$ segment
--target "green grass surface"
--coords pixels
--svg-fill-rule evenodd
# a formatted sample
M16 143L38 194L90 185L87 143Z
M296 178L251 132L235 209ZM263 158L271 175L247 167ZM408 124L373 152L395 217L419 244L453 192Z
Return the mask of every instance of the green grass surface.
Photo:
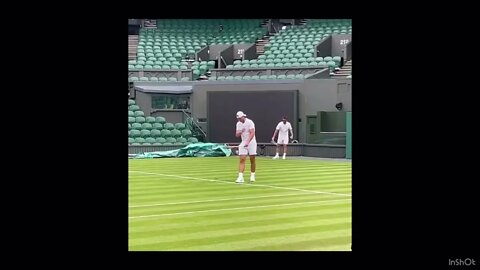
M262 250L266 251L287 250L350 250L351 242L351 162L324 160L273 160L269 158L257 158L256 182L249 183L250 163L247 159L244 184L234 184L237 175L238 157L220 157L218 158L170 158L139 160L129 160L129 250L179 250L204 251Z

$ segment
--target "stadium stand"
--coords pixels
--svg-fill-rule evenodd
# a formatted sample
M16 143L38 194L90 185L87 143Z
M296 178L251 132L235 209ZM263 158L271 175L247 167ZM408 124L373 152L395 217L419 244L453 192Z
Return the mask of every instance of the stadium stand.
M145 114L136 103L133 99L128 99L128 111L129 119L128 124L129 134L128 141L129 145L163 145L166 143L170 143L167 145L185 145L198 141L196 138L192 137L192 132L185 123L167 123L165 118L160 116L159 117L145 116Z

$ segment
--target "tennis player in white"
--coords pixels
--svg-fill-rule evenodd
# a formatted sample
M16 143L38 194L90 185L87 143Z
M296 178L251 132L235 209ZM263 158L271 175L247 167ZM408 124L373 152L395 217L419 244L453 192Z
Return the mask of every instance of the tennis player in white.
M255 169L256 171L255 157L257 149L257 144L255 134L255 126L253 121L246 118L246 114L239 110L236 115L238 121L236 125L236 137L241 137L242 141L239 146L239 155L240 157L238 179L237 177L236 183L244 183L243 173L245 168L245 163L247 154L250 158L251 167L250 182L255 182Z
M282 159L286 159L287 146L289 141L288 140L289 130L291 134L289 139L293 139L293 132L291 124L287 121L287 117L285 115L282 119L282 121L277 124L276 129L273 135L272 140L273 141L278 132L277 146L276 149L276 155L272 158L274 159L278 159L279 157L279 149L280 145L283 145L283 155Z

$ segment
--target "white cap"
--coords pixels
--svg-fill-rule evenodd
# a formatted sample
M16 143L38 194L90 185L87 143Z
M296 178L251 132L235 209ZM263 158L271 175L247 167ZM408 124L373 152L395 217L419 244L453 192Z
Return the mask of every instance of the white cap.
M241 111L238 111L236 115L237 118L242 118L240 117L248 116Z

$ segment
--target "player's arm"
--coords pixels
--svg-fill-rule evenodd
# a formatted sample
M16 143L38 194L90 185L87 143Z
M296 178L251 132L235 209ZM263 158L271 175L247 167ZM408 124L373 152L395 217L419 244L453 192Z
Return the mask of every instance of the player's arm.
M242 132L243 131L239 129L239 127L238 122L236 126L236 131L235 135L236 137L240 137Z
M274 133L272 137L272 139L273 141L275 137L279 131L279 125L277 125L277 126Z
M245 143L246 147L248 145L251 140L252 140L255 135L255 130L254 128L250 128L249 131L249 133L250 131L249 136L246 142Z
M273 141L278 132L278 129L276 129L272 137L272 139Z
M290 134L290 139L293 139L293 130L291 125L288 121L287 125L288 127L287 135Z

